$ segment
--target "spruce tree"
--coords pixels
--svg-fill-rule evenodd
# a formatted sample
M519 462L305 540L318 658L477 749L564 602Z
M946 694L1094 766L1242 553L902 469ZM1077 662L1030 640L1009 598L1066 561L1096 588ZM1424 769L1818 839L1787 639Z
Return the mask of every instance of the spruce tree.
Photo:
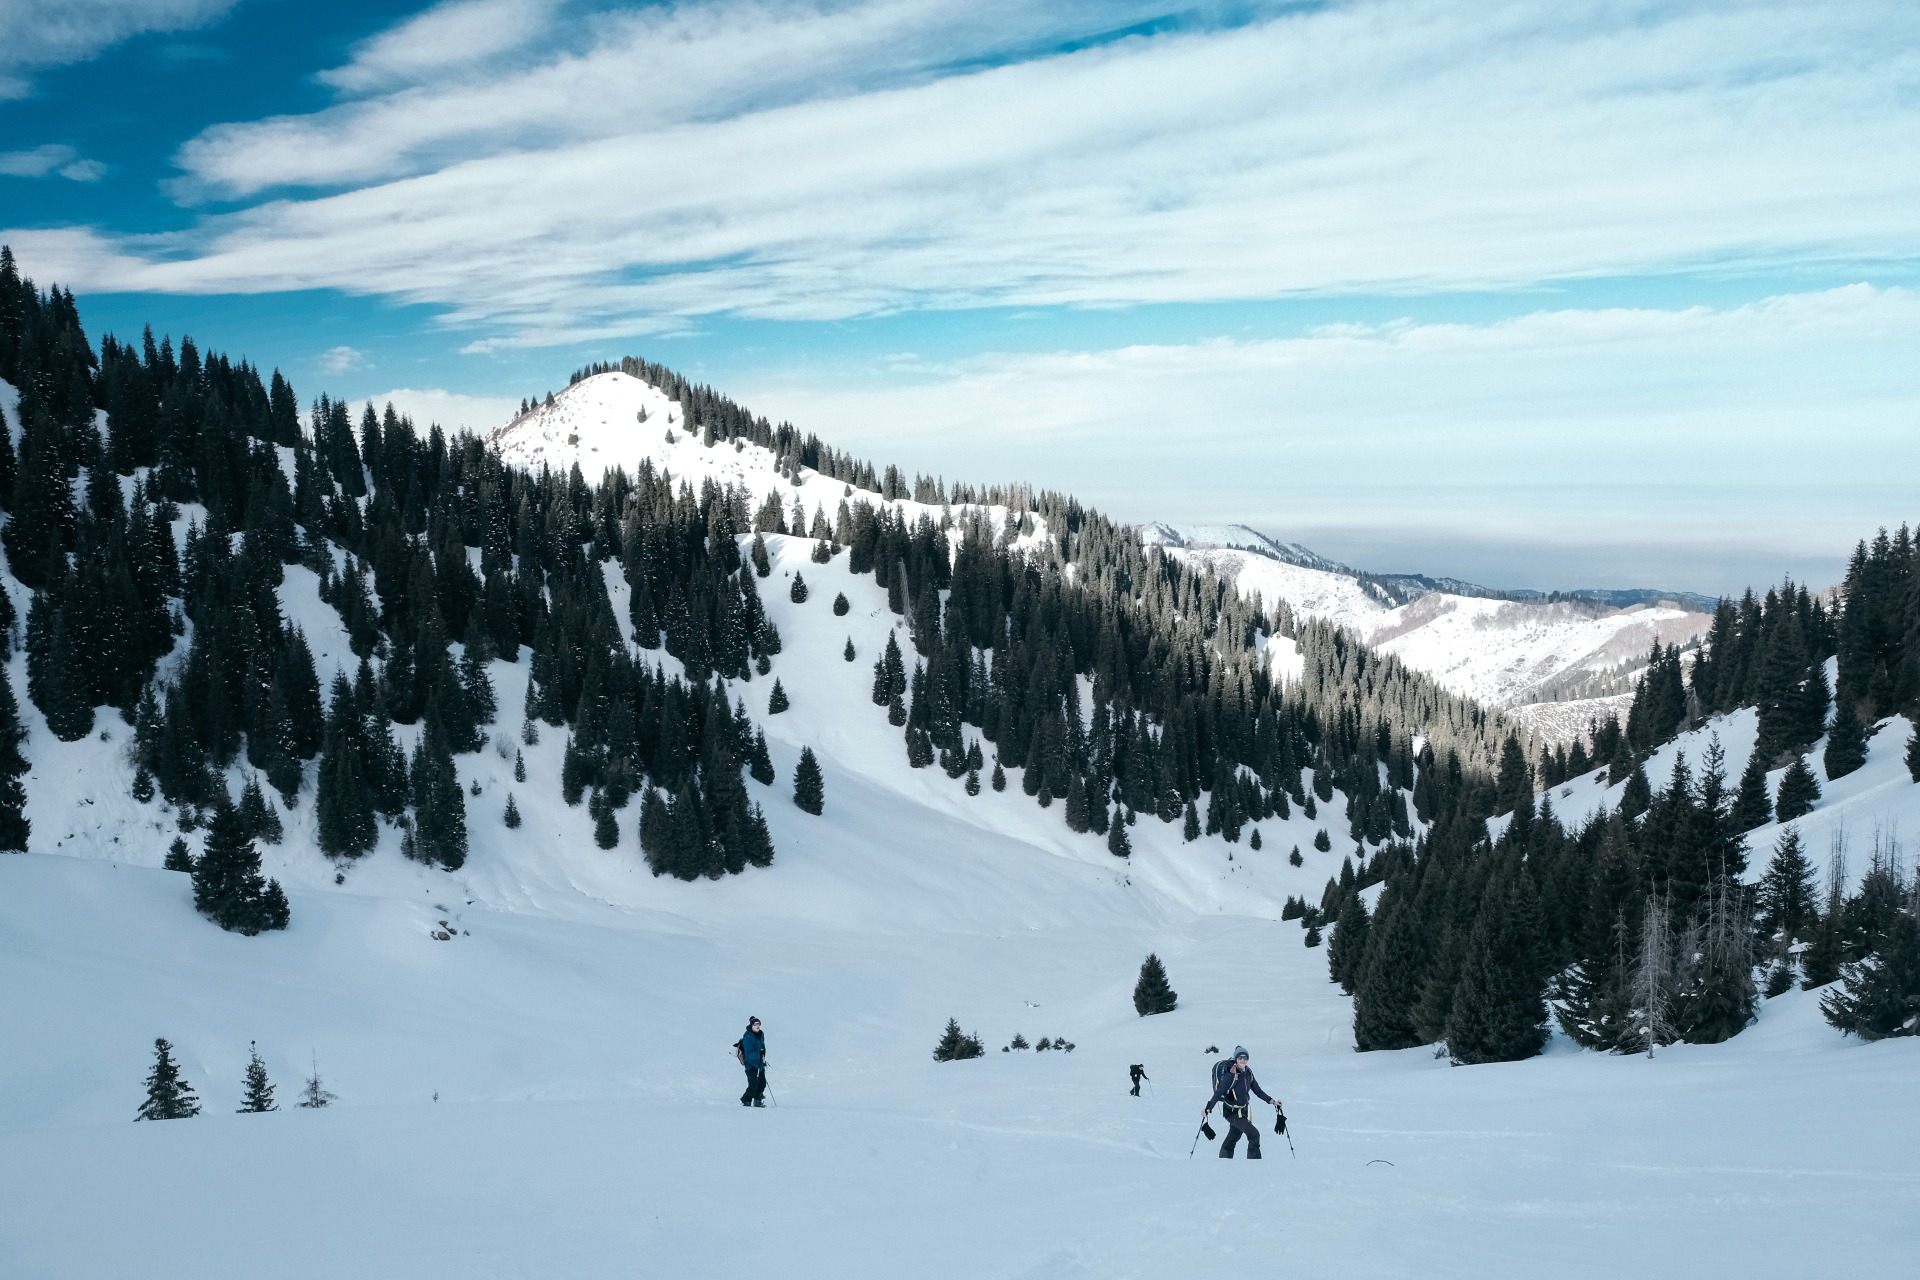
M789 709L791 704L780 680L776 678L769 698L768 709L769 715L782 713Z
M26 797L22 780L31 766L20 749L27 735L20 723L19 710L14 694L10 675L0 671L0 852L23 852L27 849L31 833L31 825L25 814Z
M1782 948L1803 937L1816 918L1813 869L1803 850L1798 832L1789 826L1778 836L1770 863L1758 887L1756 907L1760 926L1768 937L1779 933Z
M1821 1012L1832 1026L1844 1033L1856 1035L1865 1040L1920 1035L1920 923L1910 908L1898 911L1875 953L1844 968L1839 986L1822 995Z
M193 868L195 908L225 930L250 936L287 927L289 920L288 902L278 883L261 876L259 856L237 811L222 791L208 830L203 853Z
M163 868L170 871L190 873L194 870L194 861L184 837L176 836L171 843L163 863Z
M1782 822L1789 822L1810 812L1821 795L1821 790L1804 756L1796 756L1788 768L1779 786L1779 793L1775 805L1776 817Z
M1331 846L1330 838L1324 828L1317 831L1312 843L1314 848L1321 853L1330 852Z
M996 758L990 777L990 786L996 792L1005 792L1007 785L1007 779L1003 767Z
M835 616L844 617L850 612L850 603L844 593L837 593L832 606L832 611ZM849 648L852 643L849 639Z
M771 759L764 731L756 728L753 734L748 753L749 774L753 780L763 785L770 785L775 781L776 775Z
M1357 969L1367 946L1371 925L1371 919L1364 901L1356 891L1349 891L1341 905L1333 939L1328 948L1329 977L1347 994L1353 994Z
M817 816L823 812L824 800L824 789L822 773L818 761L810 747L804 747L795 771L793 801L804 812Z
M956 1019L951 1018L933 1052L934 1060L940 1062L966 1060L983 1056L984 1048L977 1036L962 1032Z
M522 818L514 796L510 791L503 816L504 825L509 829L518 829L522 823Z
M1414 1026L1413 1009L1418 998L1425 960L1424 927L1411 903L1402 901L1401 893L1392 890L1382 896L1379 913L1372 923L1369 942L1354 984L1354 1034L1357 1051L1405 1049L1422 1043Z
M1192 842L1200 838L1201 830L1197 808L1192 801L1188 801L1185 808L1182 830L1183 840L1187 842Z
M856 660L856 651L850 636L846 640L843 650L843 659L850 663Z
M1753 1022L1757 993L1754 982L1750 911L1743 887L1724 880L1717 883L1684 946L1672 1017L1680 1037L1691 1043L1720 1043L1743 1030Z
M1747 765L1742 774L1730 818L1733 829L1739 832L1750 831L1771 821L1773 816L1771 799L1768 792L1766 761L1757 750L1750 754Z
M239 1113L262 1113L277 1110L274 1097L274 1086L270 1083L264 1063L257 1051L257 1045L250 1041L250 1059L244 1076L244 1094Z
M411 771L414 808L414 857L449 870L456 870L463 865L468 849L468 837L465 813L465 798L450 754L430 747L428 737L424 735L414 755Z
M800 572L796 570L794 574L790 589L790 600L796 604L804 603L808 599L809 591Z
M1455 1061L1468 1064L1518 1060L1538 1055L1547 1040L1546 1013L1538 964L1538 936L1524 924L1530 892L1526 871L1515 872L1511 885L1490 881L1469 941L1446 1029L1447 1048Z
M1177 1005L1177 993L1172 989L1164 966L1155 954L1150 953L1142 963L1133 993L1133 1003L1138 1015L1144 1017L1173 1011Z
M1915 782L1920 783L1920 728L1917 728L1909 737L1904 759L1911 777Z
M1132 854L1131 845L1124 821L1115 819L1109 826L1107 837L1107 847L1109 852L1117 857L1128 858Z
M763 578L770 576L771 568L767 549L763 534L757 531L751 543L750 557L756 576Z
M1834 715L1823 757L1824 772L1829 780L1835 780L1854 772L1865 764L1867 755L1867 735L1852 700L1842 700Z
M146 1080L146 1096L136 1115L135 1120L166 1120L192 1117L200 1112L200 1104L189 1082L185 1080L171 1054L172 1046L165 1038L157 1038L154 1043L156 1060Z

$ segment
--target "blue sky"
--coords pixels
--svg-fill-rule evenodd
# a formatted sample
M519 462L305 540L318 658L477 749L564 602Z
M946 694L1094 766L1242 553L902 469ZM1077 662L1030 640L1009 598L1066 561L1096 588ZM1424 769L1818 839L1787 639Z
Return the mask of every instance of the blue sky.
M1920 6L1869 1L1663 4L1630 0L1217 4L889 0L617 6L549 0L461 0L431 7L215 0L0 0L0 233L36 280L73 286L92 330L179 332L285 370L303 395L391 398L418 416L482 427L586 361L643 353L866 454L933 473L1061 486L1127 520L1243 521L1372 568L1456 574L1500 585L1732 588L1789 573L1830 581L1856 537L1920 512Z

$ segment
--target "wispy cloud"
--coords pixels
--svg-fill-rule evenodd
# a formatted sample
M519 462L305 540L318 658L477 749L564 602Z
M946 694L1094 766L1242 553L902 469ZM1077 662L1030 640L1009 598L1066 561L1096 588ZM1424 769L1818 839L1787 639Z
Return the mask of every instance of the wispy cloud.
M366 367L366 358L362 352L350 346L340 345L329 349L321 354L316 361L316 365L322 373L336 376Z
M349 64L321 73L318 79L334 87L356 93L385 90L467 68L541 37L558 0L450 0L360 44Z
M107 169L98 161L82 158L74 148L61 144L48 144L29 150L0 153L0 175L35 178L56 175L78 182L94 182L103 177Z
M1342 326L1295 339L1143 346L1037 355L991 354L860 377L747 377L736 394L851 447L968 479L1000 479L1011 456L1034 481L1065 486L1126 519L1239 519L1308 538L1317 530L1369 528L1384 538L1435 528L1513 546L1588 543L1843 549L1877 522L1914 518L1908 477L1920 470L1920 292L1852 286L1726 308L1547 310L1493 323Z
M468 61L315 115L223 127L199 137L180 157L193 183L230 197L289 184L349 185L336 195L275 199L158 239L115 239L77 230L7 234L38 251L43 273L93 287L202 292L329 288L436 305L483 348L657 332L714 314L823 320L915 308L1265 299L1300 294L1502 289L1570 278L1920 259L1920 9L1886 0L1671 4L1598 0L1468 6L1409 0L1322 5L1231 28L1192 28L1046 55L1072 31L1102 29L1114 11L1021 5L988 11L911 0L776 10L724 0L567 25L580 50L512 52L513 72L476 81ZM990 49L1015 61L950 74ZM416 21L472 19L460 6Z
M204 25L233 7L237 0L0 0L0 79L0 99L24 96L30 89L30 73L36 70L82 61L123 40L142 33L188 30Z

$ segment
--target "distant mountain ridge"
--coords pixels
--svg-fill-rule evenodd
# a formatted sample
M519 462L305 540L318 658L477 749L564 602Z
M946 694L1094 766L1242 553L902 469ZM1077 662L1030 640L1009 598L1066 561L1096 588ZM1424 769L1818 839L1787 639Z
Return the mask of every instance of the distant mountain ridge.
M1358 569L1318 553L1299 543L1282 542L1243 524L1200 525L1153 522L1141 527L1141 535L1147 543L1186 549L1228 548L1253 552L1291 565L1354 578L1390 608L1406 604L1431 591L1470 598L1528 601L1584 600L1619 608L1666 602L1694 611L1711 612L1718 599L1693 592L1647 588L1585 589L1546 592L1527 588L1496 588L1456 578L1415 573L1379 573Z

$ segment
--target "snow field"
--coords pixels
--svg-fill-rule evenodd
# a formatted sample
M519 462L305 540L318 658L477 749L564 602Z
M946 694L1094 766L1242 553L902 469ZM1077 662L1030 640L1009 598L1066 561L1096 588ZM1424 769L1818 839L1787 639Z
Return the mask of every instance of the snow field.
M905 1269L936 1276L1188 1276L1211 1267L1343 1275L1900 1274L1920 1242L1918 1044L1847 1042L1824 1025L1810 992L1765 1002L1759 1025L1720 1047L1676 1046L1650 1061L1579 1053L1557 1036L1545 1057L1455 1070L1425 1051L1354 1055L1350 1006L1278 907L1289 893L1315 898L1350 846L1338 794L1315 821L1263 822L1260 852L1140 817L1126 863L1017 790L971 797L937 769L909 770L900 734L868 699L872 666L897 620L875 582L810 562L808 539L769 536L774 575L758 584L785 644L773 665L794 705L766 716L771 676L733 686L768 734L778 781L749 791L767 810L775 865L714 883L652 878L641 861L629 804L617 850L595 848L588 814L559 795L564 729L518 741L527 664L494 663L498 744L456 760L468 794L469 861L453 874L403 861L393 830L367 858L338 869L313 848L311 783L264 859L292 896L291 928L247 940L195 916L187 877L159 870L173 820L130 799L129 727L104 710L90 740L59 745L26 699L35 853L0 861L0 1274L11 1276L850 1276ZM1213 1053L1248 1044L1263 1085L1287 1101L1299 1157L1263 1123L1267 1160L1233 1169L1191 1145ZM1894 785L1906 728L1896 721L1874 737L1868 767L1833 785L1803 827L1816 860L1825 844L1811 825L1899 821L1920 788ZM130 1124L156 1035L169 1038L207 1110L189 1123ZM234 1116L249 1041L257 1041L288 1109L312 1054L341 1102L326 1111ZM313 644L323 686L352 655L310 572L290 567L281 604ZM655 459L690 480L739 462L757 495L785 482L762 451L663 442ZM774 1109L743 1112L730 1046L750 1013L766 1019ZM605 374L555 398L581 414L548 448L634 450L591 434L583 396L640 394ZM1181 1008L1150 1020L1134 1016L1129 991L1148 950L1166 962ZM790 804L792 767L803 744L822 758L827 809L815 819ZM935 1065L930 1049L950 1015L988 1044L984 1061ZM1068 1037L1075 1053L999 1053L1013 1033ZM1737 715L1718 725L1735 779L1752 738ZM1553 795L1569 820L1602 791L1590 776ZM808 475L802 503L834 513L841 485ZM1127 1097L1128 1063L1147 1065L1151 1095ZM499 822L509 790L525 819L517 832ZM804 605L787 598L793 571L811 587ZM1648 765L1657 788L1672 757Z

